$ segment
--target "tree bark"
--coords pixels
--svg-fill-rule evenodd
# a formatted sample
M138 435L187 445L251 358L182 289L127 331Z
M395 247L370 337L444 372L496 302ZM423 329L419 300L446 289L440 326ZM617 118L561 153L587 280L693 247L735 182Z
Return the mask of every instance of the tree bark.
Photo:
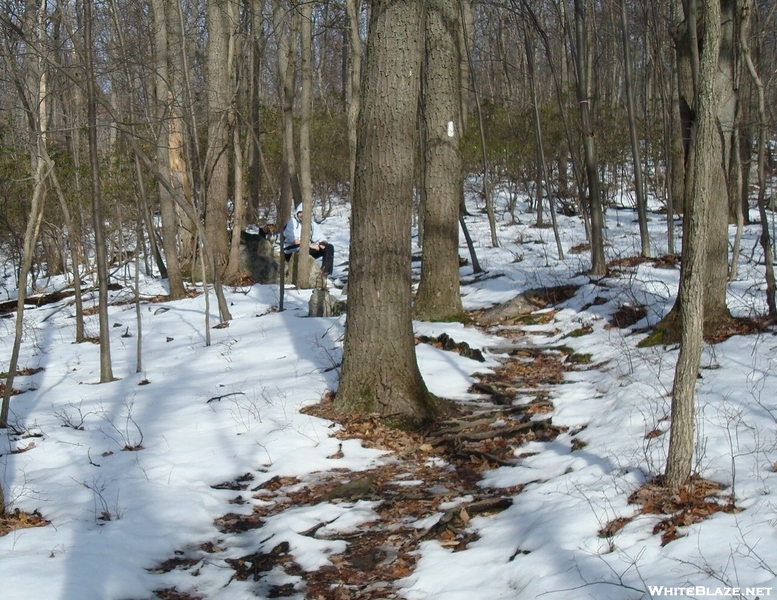
M168 51L169 87L171 94L169 109L169 155L170 175L173 186L174 211L178 221L173 221L177 229L178 251L180 266L184 273L193 273L197 244L195 238L198 226L183 207L194 207L193 182L195 178L193 172L196 166L200 186L204 178L198 135L200 131L194 99L195 95L191 81L191 71L186 42L186 27L184 10L181 2L177 0L164 0L168 26Z
M227 0L208 0L208 48L207 64L208 70L207 93L208 128L208 142L206 154L204 190L205 229L216 263L216 268L220 273L226 265L229 251L227 223L228 219L229 179L229 136L228 119L230 83L229 44L227 6Z
M718 136L710 140L711 148L705 148L703 152L715 152L714 167L708 174L713 180L710 186L712 196L709 208L709 226L705 236L706 256L703 266L704 304L704 334L711 334L731 317L726 304L727 281L729 272L728 251L728 230L729 200L725 169L732 146L732 135L736 103L736 91L733 85L733 54L734 0L717 0L716 10L721 22L716 28L719 37L715 59L718 63L714 84L718 96L716 104ZM709 46L703 40L698 41L697 23L697 0L688 3L685 22L674 33L678 51L678 78L680 109L686 158L686 168L683 201L683 213L690 210L689 203L695 199L695 174L690 165L697 141L691 134L699 117L699 108L696 103L700 65ZM669 314L657 325L657 329L663 332L665 341L676 339L681 326L683 294L681 288L676 302ZM689 219L683 219L683 238L688 239L686 229L690 224ZM700 17L706 21L706 15L702 9ZM702 27L699 31L706 35L706 30Z
M603 236L604 222L594 130L590 118L589 68L590 58L588 40L588 19L585 4L586 0L575 0L575 26L577 49L577 76L578 96L588 188L588 206L590 210L591 228L591 274L598 276L604 275L607 270L604 253L604 241Z
M263 24L262 0L251 0L248 4L251 16L251 55L250 88L249 99L251 119L250 130L250 160L249 164L250 182L250 209L248 217L252 222L258 222L260 215L260 204L262 185L261 141L260 140L262 120L260 97L260 88L262 84L262 57L264 53L264 44L262 36Z
M342 370L336 404L348 412L377 412L397 424L412 425L434 416L438 409L438 401L427 391L416 362L411 309L411 240L412 194L415 148L415 129L420 69L423 47L422 36L423 4L422 0L376 0L372 6L362 87L355 186L351 225L349 297Z
M0 408L0 429L7 429L10 404L10 398L13 392L13 385L17 368L23 332L24 303L26 298L27 281L33 258L34 248L37 238L43 210L45 182L47 176L46 163L39 155L34 177L35 183L24 239L22 263L19 270L17 304L14 341Z
M348 24L348 71L346 83L346 104L349 150L349 191L352 196L354 187L356 160L357 130L357 123L359 111L362 42L359 33L359 20L361 9L361 0L346 0L345 5Z
M561 118L567 144L566 148L560 147L556 149L558 166L558 193L561 198L570 196L568 181L568 166L570 162L581 203L581 209L588 238L590 239L590 223L588 212L582 204L583 190L583 181L568 115L568 109L566 100L569 77L568 72L568 64L565 47L562 45L561 58L561 69L555 69L551 40L543 25L527 0L521 0L522 7L541 39L547 60L547 65L553 80L555 95ZM566 13L563 2L558 4L562 27L566 30Z
M700 58L696 99L696 120L693 126L688 170L692 186L686 189L686 221L680 283L681 306L681 346L675 373L671 413L672 421L664 484L673 490L685 484L691 476L694 441L694 398L703 341L704 299L706 292L704 267L710 249L705 241L710 223L711 206L716 200L716 171L720 171L720 137L718 131L719 90L716 84L721 35L720 0L703 0L704 51Z
M298 20L294 13L287 15L283 0L274 0L273 18L277 47L277 68L280 93L283 129L282 146L282 168L281 191L277 225L282 229L295 206L302 201L294 149L294 129L293 116L295 71L293 49L296 43L296 32Z
M246 210L243 145L241 138L241 122L238 118L237 99L230 105L229 114L229 121L232 138L233 176L233 207L231 223L231 235L229 239L229 255L224 277L226 282L234 282L237 278L239 271L240 242L241 234L245 226ZM236 52L241 44L241 37L236 28L232 26L229 33L229 59L230 87L234 92L234 96L240 98L243 85L242 70L238 69L236 62ZM228 0L229 22L233 23L239 20L239 4L234 0Z
M98 304L100 355L100 383L114 381L111 362L110 339L110 326L108 320L108 281L109 277L104 232L104 224L101 205L102 201L100 174L100 165L97 142L97 95L94 64L94 52L92 34L92 0L85 0L84 5L84 51L87 93L87 130L89 146L89 158L91 174L92 212L98 285Z
M312 6L308 1L301 5L300 20L301 62L300 123L300 188L302 196L303 212L301 239L302 243L297 257L298 263L296 284L298 288L310 288L310 274L312 261L307 248L307 241L310 237L312 215L313 197L311 175L310 136L310 117L312 105L312 82L313 78L312 59L311 18Z
M158 122L157 151L157 167L165 176L170 177L170 132L172 105L172 94L169 87L168 52L168 26L164 0L152 0L154 21L155 73L155 86ZM178 221L175 208L175 202L166 188L158 185L160 213L162 224L162 242L165 258L165 267L171 300L185 298L186 291L184 286L179 257L178 234ZM149 223L150 228L154 225Z
M415 315L422 320L441 321L461 318L463 312L459 281L459 207L462 184L462 169L460 147L462 132L458 129L460 122L461 92L459 68L460 63L459 32L461 24L458 0L427 0L425 23L425 63L421 109L424 122L423 130L425 201L422 208L424 229L421 278L415 304Z

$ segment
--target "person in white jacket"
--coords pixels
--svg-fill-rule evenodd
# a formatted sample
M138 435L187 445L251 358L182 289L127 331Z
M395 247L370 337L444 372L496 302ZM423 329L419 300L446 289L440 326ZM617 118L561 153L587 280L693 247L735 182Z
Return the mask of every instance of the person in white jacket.
M309 246L309 254L314 258L323 258L322 263L322 270L325 276L330 276L333 270L334 248L332 244L329 244L323 235L317 223L311 219L311 228ZM301 245L301 236L303 207L300 203L296 208L295 213L289 220L283 230L285 259L288 261L294 253L298 252Z

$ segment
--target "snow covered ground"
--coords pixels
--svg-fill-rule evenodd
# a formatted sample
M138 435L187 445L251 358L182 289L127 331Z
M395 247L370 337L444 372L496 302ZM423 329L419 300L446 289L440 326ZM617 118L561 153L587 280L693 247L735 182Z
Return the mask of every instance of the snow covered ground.
M274 571L258 581L238 581L226 562L285 542L303 572L328 566L347 544L324 533L367 527L377 519L377 501L329 502L295 506L271 518L258 530L224 534L213 522L228 513L250 513L261 498L234 505L235 491L213 488L250 472L255 486L279 477L311 481L333 470L360 472L394 459L388 453L335 438L336 424L299 412L336 388L344 318L306 318L309 292L286 289L285 312L277 313L278 287L260 284L226 291L233 319L227 328L212 330L212 346L204 346L205 298L142 305L142 370L136 373L137 324L129 286L113 295L111 345L115 383L99 384L98 345L73 343L73 308L68 300L25 311L25 339L18 367L42 371L16 378L15 386L24 392L11 400L11 429L0 433L0 478L11 510L39 511L49 526L18 529L0 538L0 597L9 600L122 600L155 598L154 590L168 589L210 600L269 597L270 584L298 586L295 597L306 597L300 578ZM585 241L581 220L559 216L566 260L558 261L551 229L534 229L527 213L516 224L500 210L499 248L491 248L486 216L473 205L469 223L483 269L498 277L472 278L472 267L462 267L464 308L472 311L502 303L529 289L572 283L581 287L546 324L526 325L524 342L547 348L562 343L590 356L595 368L567 373L565 384L549 386L553 423L569 429L550 442L532 442L516 450L518 464L488 471L479 485L485 489L525 485L507 510L473 518L467 526L478 537L458 553L435 540L422 542L416 569L398 582L398 594L411 600L580 599L635 599L667 596L765 598L777 595L777 338L774 331L731 338L705 350L698 385L696 471L723 486L719 502L737 507L679 529L679 538L662 546L658 515L644 514L628 497L664 469L675 347L637 348L645 334L632 332L656 322L672 305L680 272L649 263L619 268L620 276L594 280L587 276L588 254L568 252ZM487 350L503 342L494 335L457 324L416 323L419 335L447 335L485 351L486 365L424 344L417 346L421 370L432 392L457 401L472 400L473 374L498 365L497 355ZM729 305L736 316L755 316L766 309L757 225L746 229L739 278L730 285ZM639 245L633 210L607 210L607 260L637 256ZM348 244L348 214L345 206L321 224L336 249L335 276L343 276ZM216 539L220 550L191 568L155 573L157 565ZM609 317L622 306L648 306L647 316L630 330L608 326ZM0 364L8 365L13 337L13 318L0 319ZM649 215L655 255L666 252L664 216ZM144 295L164 293L162 281L144 279ZM300 535L322 522L327 526L314 535ZM89 333L97 335L96 315L88 320ZM619 518L626 526L600 533ZM13 298L12 277L5 278L6 293ZM217 324L215 300L211 302L211 324ZM567 334L582 328L590 333L573 338ZM40 281L55 289L62 281Z

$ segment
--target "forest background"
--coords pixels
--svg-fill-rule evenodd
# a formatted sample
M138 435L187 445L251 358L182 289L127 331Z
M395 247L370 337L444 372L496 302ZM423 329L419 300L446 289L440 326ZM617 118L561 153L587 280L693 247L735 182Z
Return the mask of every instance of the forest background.
M603 211L618 189L634 186L643 257L651 254L646 217L648 200L659 203L667 217L667 255L674 255L673 216L684 214L683 276L675 309L656 327L657 342L668 342L679 333L682 348L674 387L673 432L665 480L674 488L690 478L694 386L702 338L729 324L725 282L735 274L742 229L749 219L751 200L761 217L769 316L775 317L773 254L767 216L774 132L775 6L769 3L728 0L697 2L521 2L469 4L465 2L285 3L215 2L191 4L157 0L147 3L7 3L3 18L2 139L2 245L20 280L15 347L21 338L24 296L40 274L72 273L76 294L76 342L85 340L80 294L81 278L93 279L99 289L101 382L113 380L107 319L108 263L131 252L168 281L171 300L186 296L185 280L200 279L213 283L222 323L231 319L220 283L240 280L238 232L251 222L285 222L293 205L304 203L303 228L309 227L314 207L325 217L335 199L350 196L353 205L349 317L338 403L350 411L378 411L414 423L437 415L440 407L424 387L413 358L410 304L410 222L417 217L424 242L423 269L413 314L434 321L463 315L458 286L458 223L464 227L463 173L478 173L494 246L498 246L492 194L497 181L531 195L538 225L560 212L580 215L588 233L592 275L605 275ZM5 426L18 349L9 366L0 425ZM739 226L730 260L727 223ZM307 282L308 260L301 259L296 284ZM375 382L387 376L387 393L374 392ZM388 301L382 286L399 292ZM385 338L402 342L386 349Z
M0 90L0 237L6 270L17 283L7 298L16 304L16 322L0 417L5 430L24 335L24 303L42 281L63 275L74 289L74 342L91 341L83 319L93 309L99 317L100 383L114 382L108 314L112 264L134 261L136 273L156 274L167 283L167 300L185 299L196 281L215 290L219 328L233 318L221 284L244 282L239 261L241 232L248 224L282 226L296 204L303 203L303 230L347 199L350 209L348 280L348 311L335 405L348 413L378 414L384 423L414 428L444 416L445 404L427 388L418 367L412 321L467 321L460 289L459 227L468 243L473 277L482 272L468 233L464 186L472 184L487 218L492 249L501 245L494 192L505 190L502 217L518 224L524 197L536 229L553 229L559 261L565 254L556 217L579 219L585 228L588 275L594 280L611 274L614 265L605 261L605 212L633 191L641 256L682 265L676 303L652 327L645 344L680 344L671 395L671 423L664 471L651 481L683 496L701 488L694 476L697 411L694 403L703 345L736 332L765 331L777 316L772 243L777 37L774 4L763 0L689 0L669 2L515 1L494 4L443 0L376 0L370 4L258 2L34 2L4 2ZM727 301L729 282L736 281L743 234L754 217L763 261L764 310L748 319L732 318ZM665 219L665 248L650 242L648 207ZM417 291L413 289L411 226L418 232L422 266ZM310 263L302 252L293 284L308 287ZM765 572L774 573L749 540L743 547ZM204 294L204 338L210 345L211 310ZM82 307L83 290L95 286L95 309ZM682 257L674 235L676 218L682 221Z

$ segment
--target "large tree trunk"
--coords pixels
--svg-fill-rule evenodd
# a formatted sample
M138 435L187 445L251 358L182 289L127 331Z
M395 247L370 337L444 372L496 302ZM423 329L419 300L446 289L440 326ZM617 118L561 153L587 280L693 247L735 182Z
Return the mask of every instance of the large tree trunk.
M298 263L296 283L298 288L309 288L312 261L307 248L307 242L310 238L313 199L311 175L310 138L310 117L312 102L312 81L313 77L312 60L312 45L310 20L312 7L309 2L301 5L300 24L301 58L300 128L300 184L303 206L303 213L301 237L302 244L297 257Z
M280 90L283 128L282 149L282 167L281 190L277 226L282 229L291 214L292 209L302 201L294 149L294 132L293 116L295 71L293 50L295 46L298 20L293 11L289 17L283 0L275 0L273 17L277 46L277 68Z
M260 215L259 209L260 205L262 184L262 172L260 139L262 122L260 98L260 88L262 84L262 58L264 51L264 44L262 38L263 17L261 0L252 0L248 4L251 15L251 43L251 62L249 94L250 115L251 115L249 153L249 167L250 189L248 218L249 222L258 222Z
M709 228L705 237L706 259L702 265L704 293L704 334L710 335L730 318L726 303L728 272L728 226L729 204L726 176L727 158L731 153L734 117L736 110L736 92L733 86L733 52L734 0L717 0L716 14L720 15L718 49L714 58L718 64L715 74L717 137L710 141L711 146L703 152L714 152L713 168L708 175L712 179L709 212ZM696 1L689 3L685 21L681 27L675 30L675 39L678 49L678 74L680 107L686 156L686 169L683 207L684 213L690 210L689 203L694 200L695 176L690 164L697 141L690 133L698 120L699 107L695 105L695 91L699 77L700 64L708 47L705 41L697 39L700 32L707 32L702 28L697 32L697 10ZM676 340L680 327L684 297L681 289L676 302L671 311L657 326L665 342ZM687 218L683 220L683 238L687 239L687 227L691 225ZM693 49L701 48L701 54Z
M229 136L228 119L230 83L229 69L227 0L208 0L208 56L207 60L208 72L207 99L208 109L208 142L205 165L205 229L216 263L215 267L220 273L226 264L229 250L227 225L228 217L229 177Z
M721 35L720 0L703 0L704 50L699 62L696 102L696 120L692 129L691 152L688 163L688 176L692 186L686 189L686 207L680 289L681 303L681 346L675 373L672 406L672 421L665 479L665 486L676 489L687 482L691 474L694 442L694 398L702 347L704 300L706 292L704 265L711 248L705 241L708 231L712 206L717 200L718 173L722 170L720 162L720 137L718 131L719 90L717 73Z
M232 137L233 161L233 207L231 225L231 235L229 241L229 257L225 272L225 281L234 282L237 278L239 271L240 242L241 234L245 226L246 213L243 145L241 138L241 122L238 118L237 99L230 108L229 115L229 120ZM234 91L234 95L238 98L242 98L243 80L243 70L238 68L235 54L242 45L242 37L234 26L229 33L229 63L231 87ZM229 23L238 22L240 8L236 0L229 0Z
M157 147L157 167L166 177L170 177L170 131L172 106L168 70L168 31L165 0L152 0L154 19L155 71L155 86L158 117L159 121ZM165 268L168 281L170 298L175 299L185 298L185 289L179 261L178 226L174 200L164 186L158 185L160 213L162 224L162 241L165 257ZM153 223L149 223L149 231L152 232Z
M437 411L437 401L427 390L416 363L411 308L411 247L410 236L415 145L415 130L421 58L423 49L422 34L423 4L420 0L376 0L372 7L363 80L355 185L351 226L349 303L340 386L336 401L339 407L349 412L377 412L398 424L413 424L433 416Z
M460 318L463 312L459 281L459 207L462 184L462 170L460 148L462 133L458 128L460 123L460 50L458 46L460 23L460 13L457 0L428 0L425 21L426 66L424 73L422 108L425 159L423 216L424 230L421 279L415 305L416 317L426 320L447 320Z
M197 243L195 239L197 226L182 207L187 206L194 207L194 196L192 188L194 178L192 172L195 164L202 181L202 169L196 131L200 132L194 106L194 100L186 41L185 17L180 0L165 0L168 24L168 52L169 86L172 95L169 109L170 129L169 151L170 155L170 174L173 185L174 202L177 221L178 250L181 267L184 273L194 268Z
M232 217L232 226L230 240L229 260L225 272L225 282L234 282L239 274L240 241L241 233L245 227L246 217L246 207L245 194L243 148L240 136L240 129L235 119L232 130L232 141L234 160L234 205Z

